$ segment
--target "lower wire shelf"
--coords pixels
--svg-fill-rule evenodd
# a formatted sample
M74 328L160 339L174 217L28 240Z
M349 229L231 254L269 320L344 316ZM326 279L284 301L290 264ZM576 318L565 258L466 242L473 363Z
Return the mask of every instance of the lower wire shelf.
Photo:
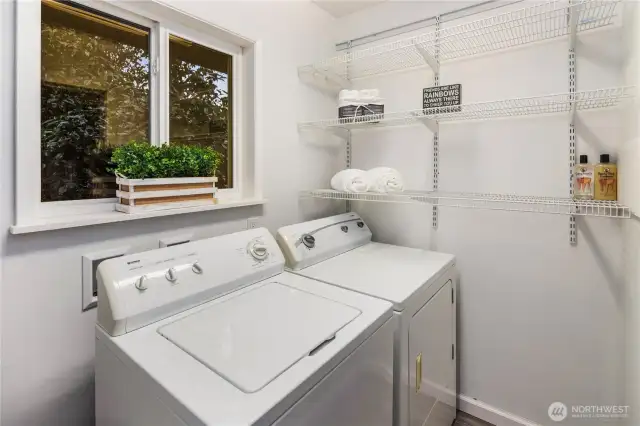
M627 219L631 217L631 209L614 201L580 200L575 200L568 198L510 195L506 194L472 193L464 193L424 191L406 191L398 193L354 193L325 189L301 191L301 196L305 198L315 198L358 201L407 204L427 204L444 207L450 207L521 212L528 212L563 215L589 216Z

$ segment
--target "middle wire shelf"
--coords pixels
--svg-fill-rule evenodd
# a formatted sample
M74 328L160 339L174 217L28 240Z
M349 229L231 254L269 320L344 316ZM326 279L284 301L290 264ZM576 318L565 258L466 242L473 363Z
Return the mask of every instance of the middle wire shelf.
M631 209L614 201L584 200L575 200L568 198L532 196L525 196L506 194L472 193L462 193L435 191L407 191L396 193L354 193L325 189L302 191L300 195L304 198L314 198L356 201L408 204L427 204L442 207L452 207L474 209L495 210L552 214L601 217L627 219L631 217Z
M357 129L404 125L418 123L428 124L433 123L477 120L545 114L564 113L569 113L575 110L583 110L613 107L618 105L623 100L634 96L635 87L628 86L567 93L464 104L460 105L368 115L346 118L335 118L316 121L302 122L297 125L300 130L319 129Z

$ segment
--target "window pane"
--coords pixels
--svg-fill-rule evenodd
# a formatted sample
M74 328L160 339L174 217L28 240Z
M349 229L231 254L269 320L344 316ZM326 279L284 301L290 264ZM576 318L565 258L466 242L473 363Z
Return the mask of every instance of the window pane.
M126 21L66 2L42 1L41 42L41 150L42 170L41 201L56 201L115 197L115 179L108 169L112 148L132 140L149 141L149 29Z
M171 35L169 44L170 70L170 143L192 144L212 147L221 154L222 161L217 173L219 188L229 188L233 186L232 177L232 109L231 105L232 73L232 56L184 39Z

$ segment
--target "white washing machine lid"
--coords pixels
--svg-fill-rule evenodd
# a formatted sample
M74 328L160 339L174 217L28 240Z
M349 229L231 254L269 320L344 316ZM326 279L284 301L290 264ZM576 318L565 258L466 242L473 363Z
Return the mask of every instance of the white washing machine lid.
M372 242L303 269L295 272L301 275L386 300L392 302L396 310L403 310L409 298L421 288L431 285L450 267L455 264L455 256L449 254L405 247Z
M244 392L252 393L261 389L302 358L335 336L338 331L361 314L359 309L276 282L269 282L228 300L159 328L158 332L197 360Z

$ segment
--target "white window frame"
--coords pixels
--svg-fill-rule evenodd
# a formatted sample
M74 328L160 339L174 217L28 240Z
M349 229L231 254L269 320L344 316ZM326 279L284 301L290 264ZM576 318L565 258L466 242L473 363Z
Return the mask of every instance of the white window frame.
M150 28L150 140L153 145L168 141L169 131L169 57L169 34L173 34L232 56L233 130L232 152L233 188L219 190L220 201L260 200L262 196L260 181L260 124L258 110L260 43L246 39L192 16L157 2L120 2L116 0L73 0L77 3L146 27ZM21 0L16 2L16 226L69 216L114 212L115 198L46 202L41 202L40 101L40 54L35 55L30 52L41 52L41 4L39 0Z

